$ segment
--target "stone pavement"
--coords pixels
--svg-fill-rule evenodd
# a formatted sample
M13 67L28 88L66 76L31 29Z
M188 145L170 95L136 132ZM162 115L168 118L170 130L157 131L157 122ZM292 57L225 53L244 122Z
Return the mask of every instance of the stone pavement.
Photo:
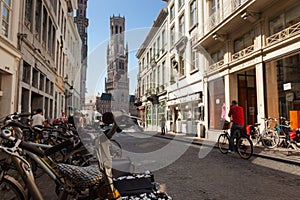
M300 151L296 150L294 150L278 147L272 149L256 145L258 146L254 146L254 151L253 156L260 157L277 161L291 164L300 166ZM166 133L166 135L162 135L158 132L152 131L146 131L143 133L147 134L151 134L157 136L155 137L159 137L167 139L173 139L184 142L191 143L195 145L202 145L213 146L214 148L218 148L217 145L217 141L210 140L203 138L195 137L183 134L179 134L171 132Z

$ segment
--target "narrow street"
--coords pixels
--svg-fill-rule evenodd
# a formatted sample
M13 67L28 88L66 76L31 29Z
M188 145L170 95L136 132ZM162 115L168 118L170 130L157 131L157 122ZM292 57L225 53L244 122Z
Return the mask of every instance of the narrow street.
M261 199L266 200L270 199L274 200L278 199L299 199L300 193L300 167L271 160L257 157L253 157L249 160L243 160L236 154L226 155L222 154L216 149L212 148L208 149L204 149L200 146L177 141L173 141L150 135L140 134L132 133L120 134L116 135L115 139L122 145L124 157L129 157L135 166L135 172L143 172L150 169L154 174L155 180L163 185L170 196L175 200L183 200L187 199L191 200L208 199L220 200L229 199ZM43 176L37 180L45 199L56 199L52 184L48 177ZM198 153L206 150L205 154Z
M199 158L199 146L184 143L176 142L177 147L183 149L187 148L180 158L171 163L171 164L153 172L157 181L165 184L168 194L176 200L191 199L189 200L208 199L298 199L300 195L299 187L300 185L300 167L270 160L261 158L252 158L249 160L243 160L237 154L227 155L222 154L216 149L211 149L209 153L203 158ZM121 143L123 148L137 152L147 152L154 151L170 143L170 141L161 138L153 137L143 137L133 132L130 137L123 135L118 136L117 140ZM168 163L168 161L160 159L165 157L164 153L160 153L155 159L144 157L143 163L148 163L148 167L159 166L158 162ZM137 163L137 169L141 168L145 170L147 166L141 166ZM170 151L165 153L170 155Z

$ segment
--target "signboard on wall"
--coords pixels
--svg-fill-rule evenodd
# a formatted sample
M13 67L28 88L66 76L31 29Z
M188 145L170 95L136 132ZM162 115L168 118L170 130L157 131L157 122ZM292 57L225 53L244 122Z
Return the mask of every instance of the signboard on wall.
M286 83L282 85L284 86L283 87L284 91L293 89L291 87L291 83Z

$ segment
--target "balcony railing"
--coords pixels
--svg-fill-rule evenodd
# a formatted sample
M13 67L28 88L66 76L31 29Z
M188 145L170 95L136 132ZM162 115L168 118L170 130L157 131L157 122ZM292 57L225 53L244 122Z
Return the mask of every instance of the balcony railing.
M217 69L224 65L224 60L221 60L209 66L209 71L212 71Z
M248 55L254 51L254 45L252 45L232 55L232 61L236 61L234 60L240 59Z
M223 8L220 9L210 15L207 23L206 24L205 29L205 33L209 32L210 31L219 24L226 18L232 14L240 5L244 4L244 3L249 0L231 0L230 3L226 4L224 4Z
M294 36L292 35L300 34L300 22L297 23L283 30L282 31L275 34L267 38L266 39L266 44L267 46L273 44L277 42L279 42L285 39Z

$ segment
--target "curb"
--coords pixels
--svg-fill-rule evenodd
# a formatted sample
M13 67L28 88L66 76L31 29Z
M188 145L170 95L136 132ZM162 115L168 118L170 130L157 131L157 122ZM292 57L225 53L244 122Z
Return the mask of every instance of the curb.
M170 140L173 139L177 141L188 143L195 145L201 146L202 145L215 148L215 149L219 149L218 148L215 144L212 144L216 142L208 141L212 143L210 144L203 144L201 140L199 139L188 138L183 135L182 136L178 136L175 138L174 139L173 134L160 135L158 132L153 132L145 131L144 134L151 134L155 137L157 137ZM299 157L299 161L297 161L295 160L282 158L278 156L273 156L267 155L265 152L264 154L262 149L262 153L255 153L254 151L252 156L271 160L284 163L300 166L300 156L297 157ZM281 151L274 149L271 150L274 151L274 155L275 154ZM253 147L256 148L260 148L258 147Z

